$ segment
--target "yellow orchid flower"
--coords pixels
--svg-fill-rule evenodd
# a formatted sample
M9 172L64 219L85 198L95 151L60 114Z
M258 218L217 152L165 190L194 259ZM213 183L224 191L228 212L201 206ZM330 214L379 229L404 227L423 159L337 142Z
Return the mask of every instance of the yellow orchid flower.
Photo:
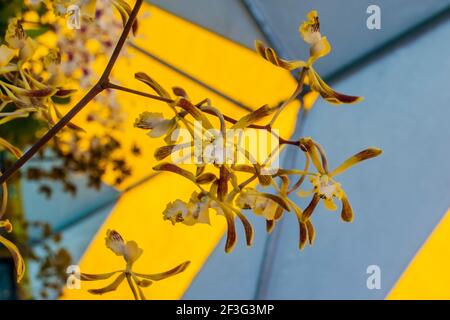
M121 283L126 279L135 299L138 300L146 300L145 296L141 288L149 287L154 281L158 281L173 276L182 272L189 266L190 261L184 262L176 267L164 272L155 274L143 274L134 272L132 269L133 263L143 254L143 249L139 248L135 241L128 241L126 242L118 232L114 230L107 230L105 241L107 247L113 251L117 255L123 257L126 263L126 267L125 269L102 274L91 274L81 273L81 281L92 281L108 279L114 275L119 274L111 284L103 288L97 289L89 289L90 293L99 295L116 290Z
M317 11L310 11L307 16L308 20L302 23L299 28L300 34L304 41L310 45L310 54L307 61L297 60L286 60L278 57L274 49L267 47L260 41L255 41L256 50L259 55L273 64L290 71L301 68L305 70L311 90L317 92L328 102L333 104L350 103L355 103L361 101L363 97L352 96L340 93L335 91L325 83L316 71L314 70L313 65L317 60L329 54L331 47L326 37L323 37L320 32L320 23Z
M177 123L175 118L171 119L165 119L162 113L147 112L147 111L140 114L136 120L134 126L141 129L150 130L148 135L153 138L157 138L162 136L172 131L176 127Z
M19 60L22 62L29 60L37 49L38 45L37 41L28 36L24 30L20 21L18 18L14 18L8 25L8 28L5 34L5 40L10 48L11 49L19 49Z
M334 212L338 208L334 202L334 197L342 202L342 206L341 217L343 221L350 222L353 220L353 211L346 195L340 184L334 180L335 177L362 161L379 156L383 151L373 147L364 150L354 155L346 160L338 167L331 171L328 170L327 158L322 148L310 138L302 138L301 143L306 149L318 173L310 177L310 181L314 189L307 191L299 191L297 195L304 197L313 194L313 198L303 213L302 219L305 221L309 219L320 200L322 199L326 208Z

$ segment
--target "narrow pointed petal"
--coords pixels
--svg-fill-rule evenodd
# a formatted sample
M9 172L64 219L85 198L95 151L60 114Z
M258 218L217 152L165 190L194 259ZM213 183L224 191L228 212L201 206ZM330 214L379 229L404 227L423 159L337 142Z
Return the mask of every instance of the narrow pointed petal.
M302 250L303 250L307 242L308 236L306 224L300 221L299 222L299 233L300 231L299 240L299 249Z
M303 212L294 202L290 201L289 203L292 210L294 210L295 213L298 220L301 221L303 220Z
M123 271L118 270L113 272L100 274L91 274L81 273L81 280L85 281L89 281L104 280L109 278L115 274Z
M167 171L175 173L185 177L186 178L190 180L195 182L195 178L194 174L174 164L168 163L161 163L154 167L153 166L153 170L158 171Z
M208 130L213 129L212 125L206 116L202 113L200 109L196 107L188 100L184 98L179 98L176 105L180 107L192 115L193 118L200 122L203 127Z
M90 292L92 294L100 295L108 292L115 291L118 287L123 281L125 279L126 275L125 273L121 273L111 284L105 287L97 289L91 289L87 291Z
M59 88L57 92L53 95L59 98L65 98L69 97L74 94L77 90L75 89L67 89Z
M145 274L135 273L136 276L142 278L154 281L158 281L173 276L182 272L189 266L190 262L191 261L186 261L179 265L174 268L164 272L155 274Z
M373 147L366 149L358 153L344 161L341 165L334 169L330 174L330 176L335 176L345 171L351 167L365 160L367 160L378 156L382 154L382 150L374 147Z
M213 182L217 180L219 180L218 179L215 174L211 173L206 173L202 174L196 178L196 183L201 184L208 184Z
M226 210L224 211L227 223L227 235L225 247L225 252L228 253L232 251L236 243L237 238L236 233L234 220L234 216Z
M255 123L272 114L278 108L274 107L269 107L268 105L264 105L256 110L252 112L251 112L240 119L230 128L235 129L240 129L248 127L250 125Z
M236 214L239 218L241 221L245 231L246 238L246 242L247 246L251 246L253 242L253 235L254 235L252 226L245 216L241 212L237 210L236 213Z
M358 96L352 96L340 93L335 91L325 83L312 67L308 69L308 75L310 82L310 86L312 90L317 92L328 102L334 104L350 104L362 101L363 98Z
M270 234L272 232L275 225L275 221L273 220L266 220L266 232Z
M313 214L314 210L319 202L320 200L320 199L319 195L315 194L314 195L311 201L304 211L303 214L303 218L302 216L303 221L307 221L311 216Z
M342 204L341 219L346 222L352 222L353 220L353 216L354 216L352 207L351 206L345 194L342 198Z
M298 60L285 60L278 57L274 49L267 47L260 41L256 39L255 44L256 52L263 58L268 61L277 66L290 71L306 66L306 62Z
M178 145L164 145L166 146L159 147L159 148L155 150L154 155L155 159L159 161L160 161L172 154L172 153L177 146Z
M283 214L284 210L283 208L279 207L278 207L275 213L274 220L276 221L280 220Z
M309 245L313 245L315 238L315 231L313 225L310 220L309 220L305 222L308 234Z
M181 97L185 98L189 100L189 97L187 93L183 88L179 87L173 87L172 90L175 96L180 97Z
M135 73L135 78L151 87L159 96L166 98L171 98L170 94L156 81L144 72L137 72L139 73Z
M57 90L53 88L49 87L41 89L29 89L15 88L11 90L15 91L18 94L23 96L30 97L42 98L52 96L55 92L56 94Z
M119 12L122 20L123 26L126 24L132 11L132 9L128 3L126 1L122 0L113 0L112 3L116 8ZM133 35L136 35L138 28L138 21L136 18L132 26L132 31Z
M299 190L297 193L298 196L301 197L308 197L314 193L314 189L310 189L312 190Z
M256 171L254 167L254 166L242 164L237 164L232 166L233 171L238 171L240 172L253 173L253 175Z
M148 286L152 285L153 282L149 280L144 279L142 280L138 283L137 282L138 286L143 287L150 287Z

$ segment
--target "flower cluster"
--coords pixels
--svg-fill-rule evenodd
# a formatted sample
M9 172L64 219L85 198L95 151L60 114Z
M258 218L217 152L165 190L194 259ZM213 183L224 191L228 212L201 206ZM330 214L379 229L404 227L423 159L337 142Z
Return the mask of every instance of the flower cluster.
M308 60L287 60L279 57L274 50L257 41L256 50L259 55L271 63L286 70L299 70L298 84L292 95L278 106L265 105L237 119L225 114L208 99L195 103L183 88L175 87L170 93L146 73L140 72L135 74L136 79L149 86L153 93L142 92L114 84L109 80L110 72L107 68L93 94L85 96L84 101L90 101L101 91L117 89L165 102L173 113L173 117L165 118L161 112L144 112L136 119L135 128L148 131L148 136L156 139L163 138L164 144L155 151L155 159L160 162L152 169L156 171L174 173L190 181L198 188L187 201L179 199L169 203L163 213L163 218L174 224L193 226L199 223L210 224L211 209L218 215L224 217L227 223L227 235L225 251L230 253L237 241L235 222L237 217L244 227L247 246L253 242L253 227L248 220L244 210L251 210L256 215L265 219L267 232L271 232L286 210L296 215L300 227L299 248L303 249L308 242L312 245L316 234L312 219L316 208L321 199L328 210L337 211L336 199L341 202L341 220L350 223L355 215L341 184L335 180L337 176L358 163L381 155L381 149L370 147L350 157L334 169L329 171L329 160L323 147L311 137L303 137L291 140L280 137L273 125L285 106L301 96L304 86L309 86L310 90L303 98L303 108L309 109L319 95L328 102L334 104L358 103L363 98L335 92L314 69L314 63L331 52L331 44L320 34L320 22L316 11L311 11L299 29L301 36L311 46ZM32 113L52 125L61 115L53 101L68 96L74 91L64 88L65 76L61 69L61 59L65 62L66 73L71 73L81 62L87 64L92 61L84 53L83 45L75 40L62 43L68 50L62 58L59 50L50 49L45 57L35 58L36 41L26 34L19 19L15 19L9 24L4 43L0 47L0 124L22 117L27 117ZM133 267L144 251L133 241L125 241L119 233L108 229L106 237L106 246L124 259L126 264L124 269L103 274L81 274L82 281L104 280L117 275L114 281L104 288L89 290L93 295L114 291L126 279L135 299L145 299L142 289L157 281L184 271L190 262L185 262L166 272L155 274L143 274L134 272ZM272 168L274 158L286 144L294 147L305 156L305 166L299 169ZM268 148L265 157L258 157L250 150L242 136L252 130L266 133L277 140L276 148ZM71 4L80 5L102 16L102 10L91 10L96 7L96 1L55 0L50 2L55 10L61 13ZM15 260L18 281L23 276L24 262L15 245L0 235L0 242L8 248ZM138 11L133 10L122 0L102 0L104 4L111 3L118 9L124 23ZM16 156L20 156L20 150L4 139L0 139L0 146ZM309 204L302 210L290 196L296 194L301 197L311 197ZM3 198L0 214L1 219L6 208L7 190L3 184ZM12 230L9 220L0 220L0 228L8 232ZM313 188L306 191L301 188L308 178ZM95 151L101 140L92 139L91 145ZM95 28L83 30L85 37L90 37ZM246 159L245 163L235 162L236 156ZM93 160L98 163L98 158L88 156L86 162ZM90 71L82 71L88 80ZM229 129L239 134L229 136ZM138 27L134 21L133 32ZM72 129L80 129L71 123ZM124 167L122 161L116 166ZM185 156L174 156L180 152ZM54 172L57 177L62 172ZM142 1L137 1L137 8Z
M320 32L320 22L317 11L310 11L307 16L307 20L300 25L299 30L301 36L306 43L310 45L310 54L307 61L299 60L286 60L278 57L274 49L267 47L260 41L255 41L256 50L259 55L273 64L282 68L290 71L302 68L307 76L306 82L309 83L311 90L318 93L328 102L333 104L354 103L361 101L361 97L348 95L337 92L330 88L314 69L313 64L319 59L328 55L331 51L331 46L327 38L322 36Z
M61 115L52 99L63 98L71 95L74 91L63 87L64 83L58 67L61 61L59 51L55 49L49 51L47 55L43 58L34 57L39 44L36 40L28 36L19 19L15 18L9 24L5 36L5 43L0 45L0 125L17 118L27 117L32 113L51 124L55 124L55 118L59 118Z
M166 119L161 113L145 112L140 115L135 124L137 128L148 131L148 135L153 138L164 137L165 145L155 150L155 158L162 162L153 168L157 171L166 171L178 174L194 183L198 189L187 202L178 199L168 204L163 213L163 218L174 224L194 225L198 223L210 224L210 209L225 217L228 228L225 251L230 252L236 242L235 220L236 216L244 226L247 244L251 246L254 230L242 210L249 209L266 220L267 229L269 233L286 210L294 213L298 220L300 231L299 248L303 249L307 242L313 244L315 232L311 219L314 210L321 199L328 210L336 210L335 198L342 202L341 216L343 221L352 222L353 212L347 197L340 184L334 180L335 177L357 163L378 156L382 151L376 148L369 148L349 158L332 171L328 171L328 159L322 146L310 137L305 137L291 141L278 137L278 149L287 144L295 146L305 155L305 166L302 170L278 168L276 171L266 170L273 155L270 151L265 160L255 161L250 152L241 144L240 139L229 141L226 137L226 129L256 130L273 132L275 120L284 107L300 95L305 84L309 84L311 91L323 97L326 101L335 104L361 102L361 97L351 96L336 92L325 83L313 68L314 62L328 54L332 48L327 39L320 34L320 25L316 10L308 13L308 20L300 25L301 36L310 46L310 58L306 61L290 61L279 58L273 49L265 46L260 42L256 42L257 53L271 63L288 70L301 69L297 90L283 103L277 107L264 106L238 119L225 115L207 99L197 103L192 102L186 92L180 88L173 88L173 96L146 73L136 73L136 78L145 83L158 95L158 99L165 101L175 114L172 118ZM233 146L230 151L243 154L249 160L249 164L231 163L227 161L193 162L194 166L193 171L183 167L176 161L168 162L163 160L181 150L198 148L193 141L201 134L201 142L217 140L217 135L210 133L214 132L226 142L217 152L225 152L225 146ZM288 196L296 190L301 197L313 195L308 207L302 209ZM192 140L187 142L180 138L179 129L183 128L191 134ZM299 189L308 176L313 187L312 191L304 191ZM211 116L219 119L220 128L214 128ZM268 117L272 117L266 126L258 124ZM201 143L200 147L204 150L208 147L208 143ZM316 171L309 171L311 160ZM272 187L271 191L264 192L268 185ZM195 127L196 122L202 124L200 129ZM228 158L225 153L221 160Z

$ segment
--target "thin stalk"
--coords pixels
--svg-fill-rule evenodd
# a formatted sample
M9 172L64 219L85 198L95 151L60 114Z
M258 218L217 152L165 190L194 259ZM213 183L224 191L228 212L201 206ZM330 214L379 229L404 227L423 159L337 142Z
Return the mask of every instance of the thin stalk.
M131 277L128 273L126 276L126 278L127 280L130 288L132 292L135 299L136 300L140 300L137 292Z

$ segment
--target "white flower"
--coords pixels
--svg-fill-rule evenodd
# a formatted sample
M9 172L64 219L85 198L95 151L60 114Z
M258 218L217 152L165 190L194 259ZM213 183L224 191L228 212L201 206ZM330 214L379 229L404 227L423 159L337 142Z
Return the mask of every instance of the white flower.
M165 119L161 113L145 112L141 114L135 122L134 126L138 128L144 129L148 129L151 131L147 134L153 138L157 138L162 136L170 131L176 124L175 119Z
M312 194L318 195L323 200L325 207L329 210L334 211L338 208L332 199L336 198L341 201L344 198L345 194L341 186L341 184L332 179L329 175L325 174L318 174L318 175L310 177L310 181L313 186L313 190L306 191L300 190L297 194L301 197L306 197Z
M209 164L218 164L233 163L234 157L234 148L233 144L229 143L224 144L222 136L212 141L204 141L203 157L204 163Z
M189 215L189 210L186 203L178 199L173 202L169 203L163 213L164 216L164 220L169 220L174 224L178 222L184 222L185 220Z

